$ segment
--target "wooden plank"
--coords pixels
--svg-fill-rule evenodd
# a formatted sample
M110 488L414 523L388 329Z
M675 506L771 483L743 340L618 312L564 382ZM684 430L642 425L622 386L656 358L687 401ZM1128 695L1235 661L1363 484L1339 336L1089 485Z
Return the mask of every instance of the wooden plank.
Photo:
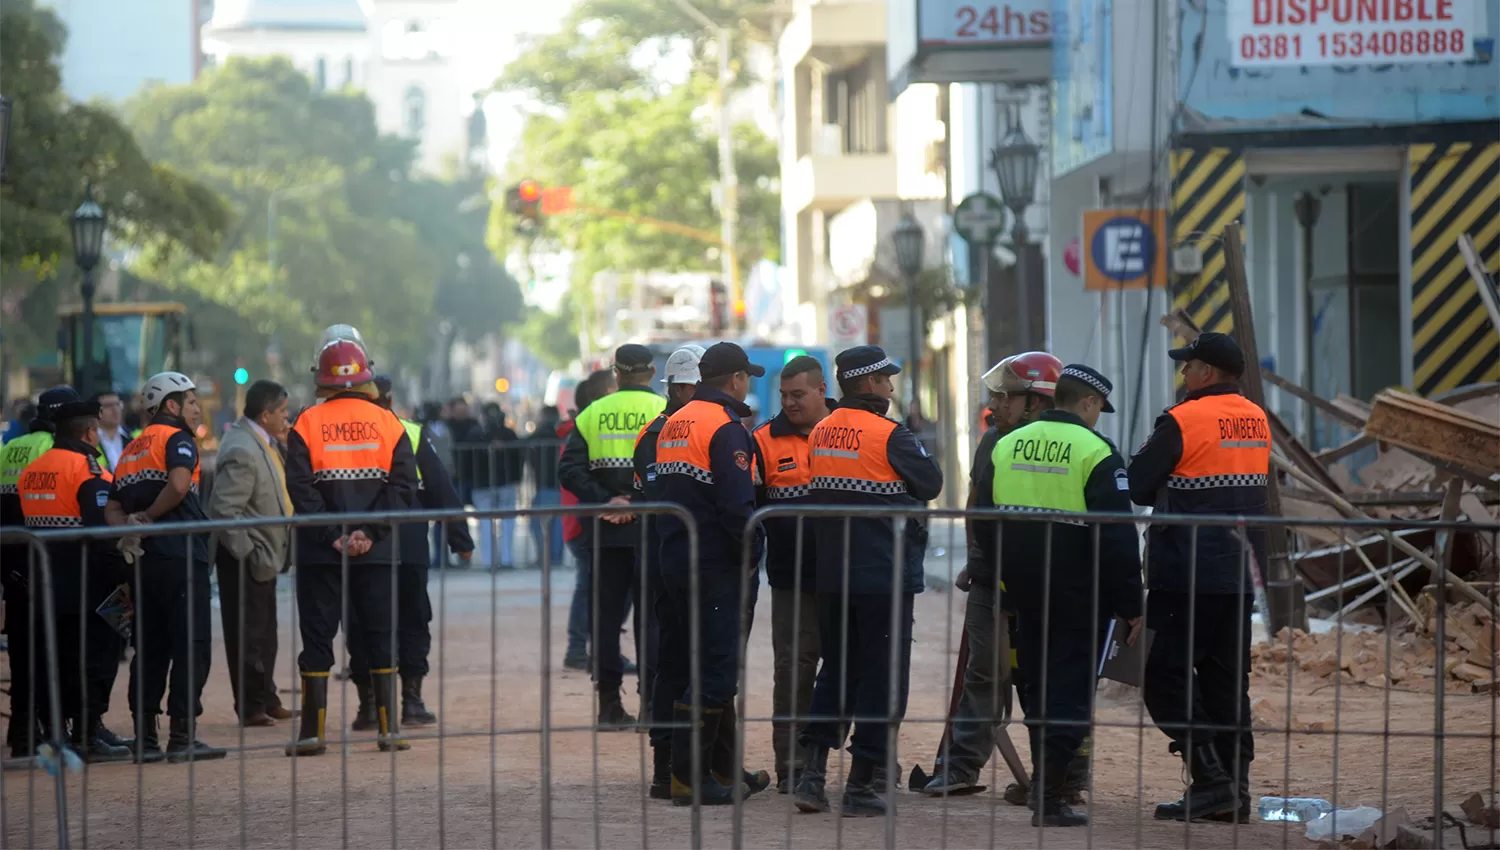
M1331 476L1323 464L1319 463L1290 431L1274 412L1266 411L1272 432L1274 444L1287 454L1297 466L1316 478L1331 490L1343 494L1343 489Z
M1382 507L1439 507L1442 503L1445 494L1441 491L1384 491L1375 490L1347 492L1343 495L1350 503L1359 506ZM1288 486L1282 488L1283 498L1295 498L1311 501L1322 501L1321 497L1313 491ZM1478 496L1470 496L1476 500Z
M1300 385L1293 382L1268 370L1261 372L1266 380L1340 422L1356 429L1364 428L1365 419L1326 400Z
M1500 382L1487 382L1471 385L1458 387L1432 396L1432 400L1441 402L1450 406L1460 404L1467 401L1492 395L1500 394Z
M1414 451L1489 474L1500 474L1500 428L1479 418L1447 406L1393 390L1384 390L1376 396L1371 416L1363 428L1366 435Z
M1363 449L1375 444L1375 439L1362 434L1339 446L1317 452L1312 456L1319 462L1326 465L1330 465Z
M1253 315L1245 269L1244 247L1241 226L1238 222L1231 222L1225 227L1223 238L1226 283L1229 289L1234 335L1244 355L1245 370L1240 383L1247 398L1266 411L1265 392L1255 336ZM1285 607L1273 604L1268 612L1269 625L1273 633L1285 626L1306 627L1305 604L1296 604L1301 597L1298 587L1299 582L1288 560L1289 542L1286 528L1272 527L1267 530L1267 591L1273 582L1287 589L1292 605ZM1274 518L1282 515L1278 476L1273 473L1267 475L1267 513Z
M1476 286L1490 318L1492 328L1500 333L1500 289L1497 289L1496 282L1487 272L1479 256L1471 237L1466 232L1458 237L1457 243L1470 275Z

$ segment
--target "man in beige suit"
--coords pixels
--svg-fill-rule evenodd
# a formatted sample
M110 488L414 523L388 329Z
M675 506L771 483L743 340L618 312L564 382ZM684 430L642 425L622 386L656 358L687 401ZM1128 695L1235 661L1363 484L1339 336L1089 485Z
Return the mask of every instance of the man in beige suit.
M290 537L287 527L274 525L221 531L215 534L215 553L227 660L238 716L245 727L268 726L294 715L280 703L273 677L278 646L276 580L287 564ZM278 383L261 379L249 388L242 417L229 428L220 444L207 514L213 519L290 517L293 509L285 487L285 474L279 441L285 438L289 426L287 390Z

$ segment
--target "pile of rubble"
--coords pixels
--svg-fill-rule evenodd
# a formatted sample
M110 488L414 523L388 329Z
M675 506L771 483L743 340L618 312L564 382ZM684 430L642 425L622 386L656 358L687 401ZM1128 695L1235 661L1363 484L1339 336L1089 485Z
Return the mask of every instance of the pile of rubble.
M1422 633L1409 627L1365 632L1334 630L1318 635L1284 627L1267 643L1256 644L1252 649L1252 674L1268 677L1307 677L1330 680L1337 674L1346 682L1379 687L1396 686L1410 690L1431 691L1434 680L1443 680L1449 690L1477 693L1496 692L1500 666L1500 626L1491 607L1472 603L1448 607L1444 623L1438 623L1434 612ZM1432 597L1424 596L1418 606L1423 610L1432 608ZM1265 713L1272 713L1275 707L1267 704ZM1443 641L1436 640L1441 627Z

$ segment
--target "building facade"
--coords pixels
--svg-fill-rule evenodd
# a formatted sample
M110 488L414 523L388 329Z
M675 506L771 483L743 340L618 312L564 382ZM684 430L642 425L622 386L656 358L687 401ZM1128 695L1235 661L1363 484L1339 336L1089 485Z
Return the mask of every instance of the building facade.
M452 55L452 27L461 26L458 0L219 0L203 29L202 44L207 61L219 64L233 56L285 56L320 88L351 88L365 91L374 103L380 131L417 140L419 169L438 174L460 162L467 148L468 116L475 107L473 96L461 83Z

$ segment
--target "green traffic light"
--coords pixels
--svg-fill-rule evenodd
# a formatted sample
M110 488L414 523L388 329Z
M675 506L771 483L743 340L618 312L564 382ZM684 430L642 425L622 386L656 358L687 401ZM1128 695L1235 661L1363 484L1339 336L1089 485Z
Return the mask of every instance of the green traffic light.
M807 351L802 349L792 348L786 350L784 357L784 364L798 357L807 355Z
M247 369L240 367L235 370L234 377L236 384L241 385L248 383L249 377L249 373Z

